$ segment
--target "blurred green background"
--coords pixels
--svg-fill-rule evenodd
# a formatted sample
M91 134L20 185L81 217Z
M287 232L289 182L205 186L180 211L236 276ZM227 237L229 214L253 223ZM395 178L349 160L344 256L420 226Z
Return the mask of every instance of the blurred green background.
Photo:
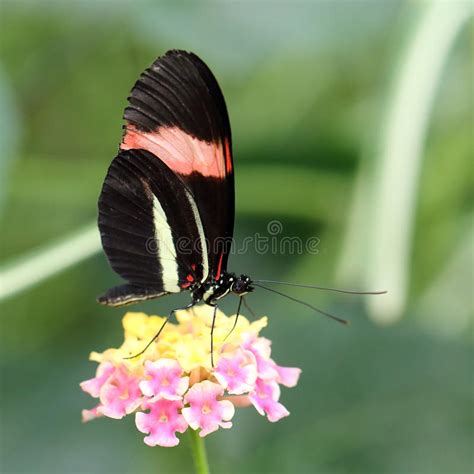
M141 71L170 47L195 51L210 65L224 91L232 123L236 172L236 242L257 232L267 236L267 222L278 219L283 225L283 235L320 238L316 255L233 255L229 269L259 278L381 289L387 280L372 281L366 272L392 276L405 282L406 297L392 290L400 310L393 312L380 298L375 309L364 298L293 289L288 292L353 321L345 328L286 300L256 292L249 300L256 313L270 315L270 324L263 334L273 340L273 354L279 364L302 367L303 375L297 388L283 390L282 400L292 415L273 425L252 410L239 410L230 431L221 430L207 438L210 462L213 473L467 473L473 470L472 348L473 74L473 17L460 25L438 75L417 160L420 168L414 191L403 180L395 185L391 207L376 211L378 185L388 179L377 171L396 89L412 41L431 8L431 3L367 2L183 2L1 1L0 119L1 137L0 169L1 285L6 289L0 302L1 340L1 472L48 473L119 473L192 472L186 438L177 449L147 448L130 420L122 422L106 419L81 425L80 410L92 406L94 401L80 391L78 382L91 377L96 366L87 361L89 352L120 344L122 310L102 308L94 302L97 294L119 281L101 251L46 279L47 268L61 269L68 254L94 243L94 234L63 252L47 254L45 261L31 259L87 230L96 219L96 202L106 170L117 149L127 94ZM407 192L411 198L405 221L413 223L399 235L410 243L407 261L394 246L378 264L370 264L376 245L363 232L386 224L377 215L393 216ZM136 306L140 310L163 315L187 298L179 296ZM416 81L428 71L430 57L420 57L410 84L416 98L426 90ZM448 21L454 9L469 9L467 2L446 2L441 16ZM33 274L40 280L36 286L20 288ZM411 169L402 152L394 166ZM229 297L223 309L231 314L237 303ZM375 197L363 200L368 189L377 189ZM411 128L410 115L399 122ZM443 23L434 37L443 39ZM403 262L397 270L390 262Z

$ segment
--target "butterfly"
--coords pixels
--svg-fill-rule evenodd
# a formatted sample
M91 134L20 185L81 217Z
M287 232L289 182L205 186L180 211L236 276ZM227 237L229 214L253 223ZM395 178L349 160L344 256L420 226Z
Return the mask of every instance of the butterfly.
M110 289L98 299L99 303L116 307L184 291L190 291L192 301L186 308L201 302L216 307L218 301L231 292L241 297L253 290L251 278L246 275L238 276L227 271L227 263L232 243L234 220L234 172L230 123L224 98L216 79L204 62L193 53L171 49L143 72L131 90L124 114L125 123L120 147L107 172L98 203L98 224L103 248L111 266L127 283Z
M237 321L244 296L258 286L301 302L260 283L284 283L266 280L253 281L248 275L237 275L227 270L227 263L232 244L235 211L234 170L230 122L224 98L216 79L204 62L194 53L171 49L143 72L131 90L124 116L123 136L119 149L108 170L98 202L98 223L103 249L112 267L127 283L112 288L98 298L99 303L116 307L186 291L191 294L191 302L181 309L189 308L201 302L214 307L213 329L218 301L230 293L240 297L234 325ZM345 323L345 321L303 302L314 310ZM176 308L172 311L153 340L157 338Z

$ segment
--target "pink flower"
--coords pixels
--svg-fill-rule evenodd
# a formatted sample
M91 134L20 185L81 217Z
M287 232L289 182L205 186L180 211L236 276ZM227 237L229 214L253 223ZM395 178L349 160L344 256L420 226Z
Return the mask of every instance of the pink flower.
M265 338L256 336L256 335L248 332L245 336L244 342L241 347L253 353L255 357L257 365L257 373L259 378L264 379L275 379L278 375L274 361L270 358L271 350L271 341Z
M206 380L192 386L184 398L185 403L189 403L190 406L182 409L182 413L191 428L195 430L201 429L199 435L203 437L215 431L220 427L227 429L232 427L232 423L228 420L231 420L235 411L234 406L230 401L226 400L217 401L217 397L222 396L224 392L224 388L220 385Z
M302 369L296 368L278 366L270 357L271 353L271 341L265 338L257 336L253 334L246 334L244 344L243 342L242 347L252 352L256 359L258 376L260 379L271 380L275 380L279 383L289 387L294 387L297 383Z
M97 409L105 416L116 419L121 419L126 415L132 413L141 404L142 396L139 387L139 380L122 365L115 368L114 372L107 380L100 390L100 398L101 406Z
M258 336L260 330L266 325L266 318L251 324L243 318L248 327L245 331L238 328L231 342L218 346L217 366L211 369L209 349L209 318L212 314L209 308L202 307L178 314L178 324L169 323L168 328L153 345L154 350L149 350L139 357L124 361L123 356L140 350L146 334L153 335L164 319L157 317L149 317L142 313L127 313L124 318L125 338L122 347L108 349L101 353L92 352L90 359L100 363L96 371L95 377L80 384L83 391L100 400L94 408L82 411L83 422L104 416L119 419L134 413L136 427L144 434L144 442L150 446L172 447L179 444L178 433L184 433L188 427L203 437L221 428L231 428L235 409L253 405L259 413L273 423L290 414L279 401L281 384L293 388L297 383L301 372L299 368L278 366L271 356L271 340ZM229 326L233 321L220 314L216 324L223 334L228 332Z
M155 362L150 361L146 361L144 374L147 379L140 381L139 386L142 393L149 397L154 397L154 399L163 398L170 400L180 400L188 388L189 382L189 377L182 377L183 371L177 360L163 358Z
M100 417L104 415L100 412L100 405L98 405L98 406L92 409L88 410L84 409L81 413L82 417L82 420L84 423Z
M257 376L257 370L255 356L249 351L245 351L238 349L230 355L222 354L214 371L214 375L218 382L227 390L229 394L234 394L239 395L253 390Z
M85 381L80 383L81 389L85 392L96 398L99 397L100 390L107 380L112 374L115 370L115 366L108 362L102 362L97 368L96 373L96 377Z
M186 431L188 425L185 419L179 412L183 405L181 401L177 400L159 399L154 402L144 402L144 408L150 410L149 413L137 412L135 418L135 422L138 430L149 435L144 438L144 442L149 446L154 446L159 445L165 447L173 447L180 443L176 435L176 432L182 433Z
M250 400L260 414L262 415L266 414L269 421L275 422L289 415L288 410L280 403L278 401L280 394L280 389L278 383L274 381L267 381L257 378L255 391L250 396Z
M277 382L288 387L293 387L297 385L301 371L301 369L297 368L279 366L275 364L275 367L278 373Z

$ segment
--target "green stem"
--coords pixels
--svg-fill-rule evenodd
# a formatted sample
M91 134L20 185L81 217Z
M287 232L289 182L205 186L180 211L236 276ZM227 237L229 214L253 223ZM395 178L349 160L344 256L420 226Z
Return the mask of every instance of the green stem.
M190 443L194 461L195 466L195 470L197 474L208 474L210 473L204 441L198 434L197 430L192 430L190 427L188 430L190 439Z

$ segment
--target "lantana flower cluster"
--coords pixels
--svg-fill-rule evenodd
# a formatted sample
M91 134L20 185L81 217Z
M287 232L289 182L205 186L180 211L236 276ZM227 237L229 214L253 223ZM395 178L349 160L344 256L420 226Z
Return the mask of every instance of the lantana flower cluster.
M271 357L271 341L259 335L260 330L267 325L267 317L251 323L241 315L235 328L230 334L235 319L218 311L214 331L214 368L211 363L210 344L210 331L213 309L206 306L198 306L191 309L176 312L177 324L168 323L158 339L140 356L130 359L125 358L139 353L157 332L164 322L164 318L137 312L129 312L123 317L124 343L118 348L111 348L101 353L91 352L90 359L98 363L95 377L80 384L83 391L98 399L98 405L81 413L84 422L103 416L118 419L134 413L136 428L147 436L143 439L146 445L172 447L180 443L176 433L184 433L187 429L198 430L201 438L221 428L231 428L236 407L252 406L273 423L290 414L280 402L280 385L294 387L297 383L301 369L278 366Z

